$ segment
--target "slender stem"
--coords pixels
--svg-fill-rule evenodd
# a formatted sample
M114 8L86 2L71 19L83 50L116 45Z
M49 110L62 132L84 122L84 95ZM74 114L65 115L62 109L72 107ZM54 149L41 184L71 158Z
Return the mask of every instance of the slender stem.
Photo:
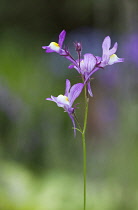
M85 84L84 90L85 92L84 91L85 97L85 109L84 122L83 132L85 135L87 123L88 111L88 106L89 98L87 96L87 88Z
M88 102L87 93L87 89L86 84L84 88L85 94L85 107L84 122L82 135L82 139L83 153L83 170L84 186L84 210L86 210L86 143L85 136L87 124L88 110Z
M80 62L81 54L79 50L78 53L78 57L79 69L80 67Z
M83 172L84 186L84 210L86 209L86 149L85 136L86 135L82 134L82 138L83 150Z

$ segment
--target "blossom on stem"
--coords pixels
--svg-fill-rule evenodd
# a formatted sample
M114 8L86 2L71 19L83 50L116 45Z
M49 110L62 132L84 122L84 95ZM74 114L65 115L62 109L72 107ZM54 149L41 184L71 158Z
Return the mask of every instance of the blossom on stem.
M87 82L88 86L87 84L88 91L91 97L92 96L93 96L90 84L90 78L89 76L91 72L95 69L97 62L99 62L96 57L92 54L87 53L87 54L84 55L84 59L81 59L79 62L78 60L76 61L78 64L78 66L74 65L71 65L67 68L75 68L78 72L79 73L82 75L84 81L87 80Z
M47 53L55 52L62 56L71 61L72 64L68 66L70 67L67 68L75 68L81 76L83 81L84 85L87 85L87 89L90 96L93 96L90 84L91 77L95 72L101 68L103 68L108 65L111 65L115 63L122 62L124 61L124 58L117 58L119 57L115 54L118 46L117 41L114 45L110 50L111 44L111 40L109 36L105 37L104 42L103 40L102 46L103 52L102 57L97 56L93 56L95 55L89 53L85 54L83 59L81 58L82 46L80 42L74 43L75 45L75 49L78 55L78 60L74 59L67 48L62 48L64 40L66 35L66 31L64 30L59 34L59 38L58 43L54 42L52 42L47 46L43 46L42 48L46 50Z
M69 51L70 50L64 49L62 48L64 40L65 40L66 32L64 29L59 35L59 38L58 43L54 42L52 42L47 46L43 46L41 47L47 51L44 52L48 53L55 52L69 60L76 65L77 65L76 62L71 55Z
M117 58L119 57L115 54L117 50L118 44L117 45L117 41L114 45L110 50L111 44L111 40L109 36L105 37L105 38L102 44L103 53L100 65L100 67L105 67L107 65L111 65L115 63L122 62L124 62L124 58Z
M66 34L66 31L64 30L59 34L59 38L58 43L54 42L52 42L47 46L42 46L42 48L46 50L47 53L56 52L62 55L64 53L64 49L63 51L62 47Z
M118 44L116 42L113 47L113 48L110 49L111 45L111 40L109 36L106 36L104 40L102 45L103 53L102 58L98 56L94 56L94 55L89 53L85 54L83 59L80 58L80 54L78 60L76 60L76 63L71 64L68 68L74 68L79 72L77 73L81 74L84 81L84 84L88 84L87 85L88 92L90 96L93 96L90 84L90 80L92 75L98 70L101 68L103 68L107 65L111 65L115 63L122 62L124 61L124 58L118 58L116 54ZM76 44L77 47L76 48L79 46ZM82 50L82 47L81 48ZM77 63L77 66L76 64Z
M46 100L52 101L56 103L58 107L60 107L64 108L65 112L67 112L72 121L74 129L74 136L76 133L76 129L74 117L74 112L75 108L72 107L73 104L75 100L80 94L83 88L84 84L82 83L78 83L74 85L71 88L71 84L69 80L67 78L66 83L65 94L63 95L61 94L56 97L52 96L50 97L52 98L46 98Z

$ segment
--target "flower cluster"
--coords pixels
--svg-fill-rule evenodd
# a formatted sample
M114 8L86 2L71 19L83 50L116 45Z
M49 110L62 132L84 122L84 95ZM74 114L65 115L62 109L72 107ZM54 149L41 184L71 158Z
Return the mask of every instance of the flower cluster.
M63 43L65 39L66 33L65 29L59 34L59 38L58 43L54 42L52 42L47 46L43 46L42 48L46 50L46 54L47 53L55 52L69 60L72 63L67 67L76 69L79 74L80 74L82 79L82 83L80 83L76 84L71 87L70 81L66 79L66 86L65 93L64 95L60 95L57 97L51 96L51 98L46 98L46 100L49 100L55 102L59 107L63 107L66 112L67 112L72 121L74 128L74 133L75 131L74 110L73 106L72 108L73 103L75 100L80 94L82 90L85 85L87 86L87 90L90 96L93 96L90 84L91 78L94 73L98 70L105 67L105 66L114 64L115 63L122 62L125 60L122 58L117 58L119 57L115 54L118 46L117 41L111 49L111 40L109 36L105 37L105 38L102 44L102 51L103 49L102 57L96 56L90 53L84 54L82 58L81 55L82 51L82 47L80 43L75 43L75 49L77 53L78 58L74 59L67 48L63 48Z

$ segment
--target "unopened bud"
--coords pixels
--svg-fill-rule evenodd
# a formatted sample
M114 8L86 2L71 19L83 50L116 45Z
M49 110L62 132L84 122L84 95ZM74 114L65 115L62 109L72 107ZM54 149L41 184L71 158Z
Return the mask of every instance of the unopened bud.
M76 44L75 42L75 48L77 52L81 52L82 50L82 48L81 43L77 42Z

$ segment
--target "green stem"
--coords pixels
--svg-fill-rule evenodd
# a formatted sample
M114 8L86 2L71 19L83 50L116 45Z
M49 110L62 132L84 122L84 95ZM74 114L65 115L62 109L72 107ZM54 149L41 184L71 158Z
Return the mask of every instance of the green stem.
M84 210L86 210L86 143L85 136L87 124L88 110L88 102L87 93L87 89L86 84L84 88L85 94L84 92L85 96L85 107L84 122L82 135L82 139L83 153L83 170L84 186Z

